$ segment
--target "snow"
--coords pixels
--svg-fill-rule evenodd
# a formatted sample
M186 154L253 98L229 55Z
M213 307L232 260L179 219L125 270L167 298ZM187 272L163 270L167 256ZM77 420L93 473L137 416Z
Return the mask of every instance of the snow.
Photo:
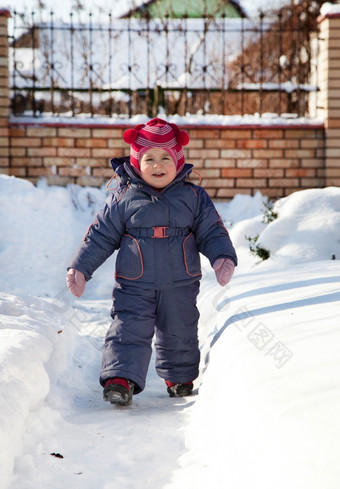
M253 17L258 16L261 11L266 12L273 10L278 9L288 4L289 6L290 0L238 0L238 2L244 10L248 16Z
M184 116L174 115L168 115L160 111L157 117L165 118L169 122L173 122L179 125L222 126L268 126L273 127L278 126L300 126L304 125L315 126L323 126L325 122L321 119L304 117L298 117L294 114L280 114L272 113L236 115L232 115L204 114L202 110L195 114L188 113ZM138 114L129 118L128 116L115 114L110 118L98 116L99 117L91 117L90 114L80 114L75 118L71 118L72 114L68 113L57 116L50 114L43 114L38 117L34 117L29 111L23 116L10 116L10 122L13 124L61 124L81 126L82 125L89 125L93 126L98 125L112 126L117 125L134 125L147 122L150 118L144 114Z
M65 188L49 186L42 180L36 186L17 178L0 175L0 219L2 230L0 241L0 489L41 489L50 488L99 489L154 487L167 489L231 487L235 489L338 488L339 477L340 423L338 414L340 405L339 317L340 245L340 189L333 187L300 191L277 201L274 208L279 218L268 224L262 222L265 198L259 192L254 196L238 195L230 202L217 202L216 206L229 230L241 261L230 285L221 289L207 260L202 257L203 275L199 305L201 313L199 332L202 357L200 375L195 384L195 397L170 399L151 362L145 392L135 397L131 407L119 408L103 402L98 379L104 335L109 325L110 297L114 274L114 256L95 273L80 301L70 296L65 285L65 270L72 255L107 195L105 190L71 185ZM264 263L250 254L245 235L256 236L260 244L272 253Z
M258 91L259 89L271 91L272 90L281 90L287 93L291 93L300 89L306 91L316 91L318 90L317 86L308 84L297 84L290 81L280 83L272 83L274 82L266 83L259 84L261 83L243 83L239 84L237 88L241 90L254 90Z
M320 10L321 15L325 16L328 15L339 15L340 13L340 4L332 4L328 2L327 2L323 4Z

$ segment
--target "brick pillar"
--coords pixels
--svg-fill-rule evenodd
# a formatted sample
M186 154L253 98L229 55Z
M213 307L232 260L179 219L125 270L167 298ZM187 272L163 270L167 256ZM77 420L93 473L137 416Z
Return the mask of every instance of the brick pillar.
M8 20L11 16L9 11L5 9L0 9L0 173L7 174L9 173L9 126L10 104L9 81L9 73L8 58L9 54L8 35L8 30L7 26Z
M319 106L317 116L324 119L326 140L325 153L325 186L340 186L340 13L333 13L324 15L319 17L320 29L320 46L318 67L320 91Z

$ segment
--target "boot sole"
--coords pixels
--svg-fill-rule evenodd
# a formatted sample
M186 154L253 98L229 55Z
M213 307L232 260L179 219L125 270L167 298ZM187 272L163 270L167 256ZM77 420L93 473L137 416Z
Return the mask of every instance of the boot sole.
M182 386L177 386L169 387L167 390L168 393L170 397L184 397L191 396L193 393L193 388L188 386L186 386L180 385Z
M128 381L130 389L128 390L122 385L115 384L111 384L104 388L103 395L104 401L108 401L112 404L116 404L121 406L132 405L132 398L134 390L134 385L132 382Z
M130 405L132 404L132 396L123 397L121 393L119 392L114 391L110 391L105 395L104 399L105 401L109 401L111 404L115 404L123 406Z

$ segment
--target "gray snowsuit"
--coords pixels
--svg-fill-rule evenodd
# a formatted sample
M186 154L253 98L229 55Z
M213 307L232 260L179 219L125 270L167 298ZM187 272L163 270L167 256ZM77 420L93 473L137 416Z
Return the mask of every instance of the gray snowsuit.
M157 373L164 379L178 383L190 382L197 377L200 358L197 335L197 326L199 315L196 304L201 276L199 252L208 257L212 266L216 258L227 257L237 264L236 254L228 234L211 200L204 189L186 181L186 177L192 170L192 165L186 164L178 176L166 187L160 191L155 190L141 179L132 168L128 158L112 159L112 165L120 180L119 186L96 217L69 267L81 271L88 281L94 272L115 250L119 250L116 262L116 282L113 291L112 323L106 336L100 381L103 386L108 378L121 377L132 380L135 384L135 394L143 390L151 355L151 343L155 331L156 367Z

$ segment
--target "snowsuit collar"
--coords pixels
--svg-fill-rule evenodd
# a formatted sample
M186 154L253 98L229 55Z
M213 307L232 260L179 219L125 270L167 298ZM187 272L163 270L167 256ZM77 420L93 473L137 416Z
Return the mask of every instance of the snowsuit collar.
M185 179L193 170L193 165L191 164L185 163L182 170L180 172L171 183L164 188L158 191L145 182L135 171L133 167L130 163L130 157L128 156L126 157L114 158L111 160L111 164L115 173L119 176L122 184L126 184L130 182L137 185L145 187L145 189L151 190L157 194L163 193L165 190L174 184Z

